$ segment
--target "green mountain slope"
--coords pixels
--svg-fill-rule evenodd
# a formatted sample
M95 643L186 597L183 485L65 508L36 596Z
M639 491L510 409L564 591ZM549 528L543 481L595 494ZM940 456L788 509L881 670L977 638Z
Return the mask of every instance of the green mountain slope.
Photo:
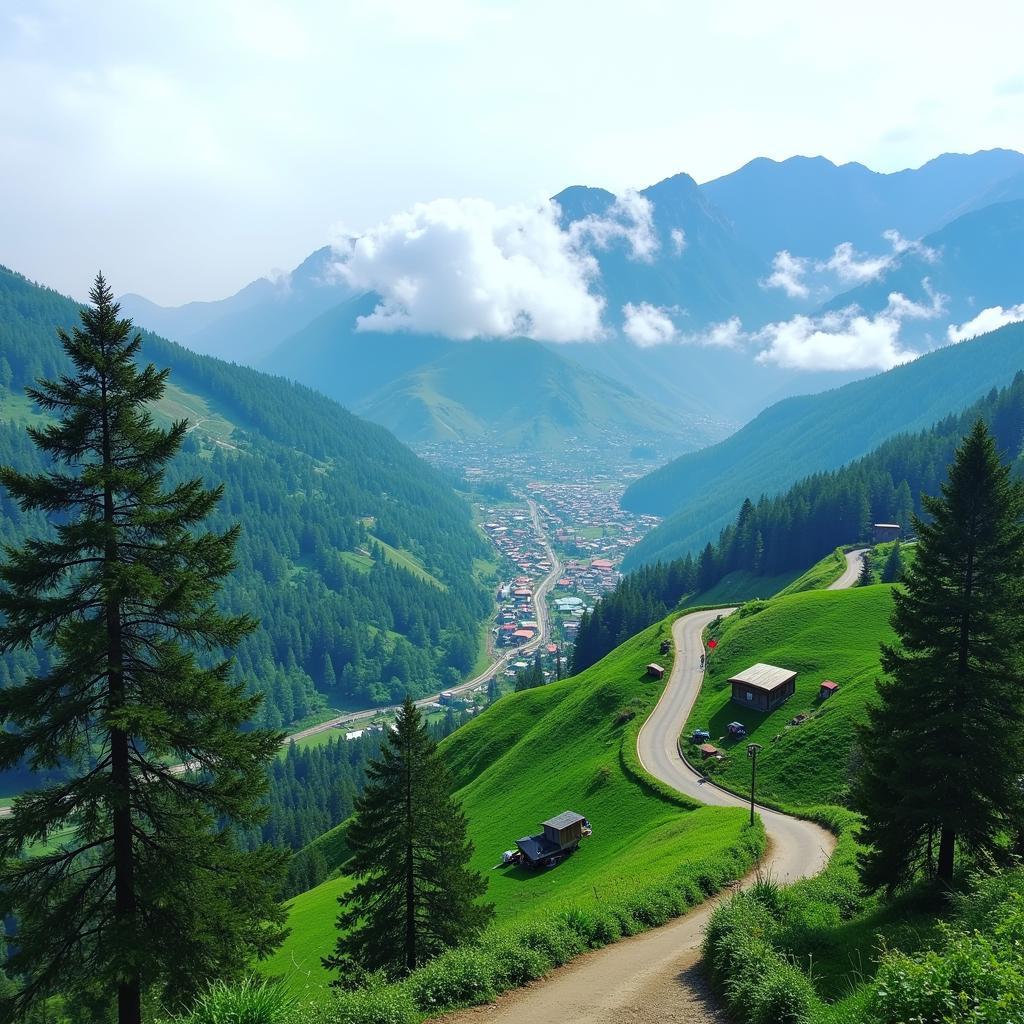
M661 638L670 635L668 622L656 625L621 646L599 664L575 678L507 696L446 740L443 747L468 818L470 836L475 846L474 864L490 881L487 898L497 904L498 925L578 902L616 898L675 876L723 880L740 874L750 857L743 811L695 806L646 777L636 760L635 745L638 728L661 694L663 683L647 678L645 667L658 653ZM333 945L336 898L350 883L341 875L296 898L290 905L291 936L264 968L270 974L286 974L292 987L301 988L308 977L316 986L326 980L318 959ZM554 870L537 873L497 867L502 853L519 837L534 832L538 822L570 807L590 818L595 832L574 855ZM334 830L315 844L339 857L341 830Z
M887 372L822 394L788 399L768 409L727 440L699 452L684 455L630 485L623 498L625 508L664 515L668 518L631 551L626 568L683 555L713 538L745 499L780 491L804 475L834 468L862 455L896 433L924 428L948 413L960 411L993 387L1007 384L1024 364L1024 325L1013 324L976 339L943 348Z
M473 526L469 509L442 478L380 426L365 422L314 391L195 353L147 334L142 357L171 369L171 387L155 413L166 420L187 416L193 426L171 476L201 475L211 484L224 484L224 498L210 525L217 529L237 520L243 525L237 567L222 596L227 608L257 615L263 626L237 651L240 675L269 696L263 713L270 724L283 725L309 715L323 705L390 701L408 689L419 694L455 683L475 664L480 622L489 609L489 597L472 575L473 559L485 553L485 543ZM54 328L77 323L76 303L5 269L0 271L0 461L25 467L40 465L21 425L32 413L21 392L39 375L53 376L67 368ZM0 529L11 544L46 527L38 517L25 515L0 495ZM47 654L42 650L0 658L0 683L37 667ZM353 555L362 548L370 554L353 565Z
M694 728L706 728L728 757L714 771L715 780L738 792L749 792L750 767L746 752L746 742L760 742L764 748L758 760L758 791L765 800L804 807L844 801L849 783L850 761L855 725L865 719L865 707L875 693L875 681L880 673L879 644L895 639L889 623L892 603L890 585L875 585L843 591L812 591L776 598L745 618L737 614L725 620L699 696L683 734L684 744ZM775 711L764 715L732 702L728 678L759 661L797 671L796 694ZM725 726L737 719L747 727L749 736L738 741L728 739ZM819 685L825 678L837 682L841 689L825 702L818 699ZM799 713L810 713L811 718L796 727L787 725Z
M628 387L567 360L547 347L528 341L479 341L454 345L439 358L404 375L354 406L360 414L384 425L405 441L495 438L508 445L542 448L557 446L573 436L588 439L678 437L684 432L696 443L702 435L664 408L642 399Z

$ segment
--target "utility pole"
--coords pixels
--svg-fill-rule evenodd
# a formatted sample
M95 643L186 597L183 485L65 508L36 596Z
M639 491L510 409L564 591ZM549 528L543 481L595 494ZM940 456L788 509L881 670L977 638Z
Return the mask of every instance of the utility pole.
M758 752L762 749L762 745L757 743L750 743L747 747L747 753L752 762L751 775L750 816L750 824L753 825L755 817L755 795L756 773L756 761Z

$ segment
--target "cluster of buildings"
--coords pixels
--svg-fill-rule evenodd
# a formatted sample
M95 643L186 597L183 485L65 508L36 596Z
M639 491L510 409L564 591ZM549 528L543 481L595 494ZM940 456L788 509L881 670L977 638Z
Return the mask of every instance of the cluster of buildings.
M618 507L623 488L621 483L581 482L544 482L532 481L526 487L542 507L553 545L568 556L589 558L618 564L629 549L641 540L660 520L657 516L637 515Z
M534 604L534 596L532 580L529 576L521 576L499 587L497 596L498 608L496 617L495 642L498 647L520 646L534 639L541 631Z

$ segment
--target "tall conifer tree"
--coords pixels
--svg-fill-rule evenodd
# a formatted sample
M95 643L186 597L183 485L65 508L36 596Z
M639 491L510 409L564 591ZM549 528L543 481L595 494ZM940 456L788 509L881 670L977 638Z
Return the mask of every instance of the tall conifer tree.
M959 448L940 497L924 497L923 506L930 521L914 520L919 539L915 560L906 570L903 589L894 590L893 624L900 642L882 649L882 664L888 678L879 683L880 700L860 734L865 764L856 797L866 819L861 837L870 847L862 859L862 875L869 889L897 890L922 872L947 886L953 882L955 854L959 848L981 858L994 855L1021 818L1024 747L1024 488L1011 478L985 425L979 421Z
M232 662L221 656L255 626L248 617L224 616L213 605L220 583L231 569L237 528L215 535L199 528L221 497L196 479L166 487L163 472L186 436L185 421L162 430L147 411L164 393L168 372L137 364L141 342L100 274L74 333L59 332L73 370L28 392L53 422L29 432L52 468L36 475L0 468L0 481L23 508L48 513L54 525L49 534L7 550L0 572L0 652L44 644L50 648L49 671L0 691L0 768L60 769L61 781L22 795L0 825L0 910L16 915L19 935L10 968L23 982L12 1013L57 990L102 1016L115 1000L120 1024L139 1024L145 992L185 997L209 978L235 975L282 938L281 912L274 900L282 857L268 848L239 853L230 824L251 825L262 820L267 765L281 738L267 730L241 731L260 703L232 679ZM42 840L58 840L48 852L36 852Z
M338 937L334 954L324 958L324 966L341 972L336 984L344 986L359 980L366 971L383 970L394 976L409 972L447 948L475 937L493 916L493 906L477 902L486 890L486 879L468 867L473 848L466 835L466 818L450 795L451 780L415 704L407 697L377 761L368 770L369 785L357 802L356 811L346 837L353 856L347 868L358 881L339 901Z

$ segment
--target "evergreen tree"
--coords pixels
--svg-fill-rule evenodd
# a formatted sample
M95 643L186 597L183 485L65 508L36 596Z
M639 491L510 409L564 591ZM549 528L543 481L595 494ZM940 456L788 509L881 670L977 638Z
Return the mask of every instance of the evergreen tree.
M901 546L898 539L893 545L882 571L881 576L882 583L891 583L900 581L903 575L903 564Z
M488 705L492 704L500 698L500 691L496 676L492 676L488 681L487 688L487 699Z
M860 864L867 887L892 891L906 885L920 872L951 885L957 849L984 858L993 856L1021 820L1024 765L1024 591L1024 488L1010 477L985 426L979 421L957 452L940 497L925 497L922 504L931 521L914 521L919 538L916 559L907 570L903 589L894 591L893 624L900 642L882 649L882 663L888 678L879 683L879 700L860 735L865 764L856 800L866 819L861 837L869 847Z
M196 656L231 647L255 626L249 618L220 615L213 604L220 583L232 568L237 527L218 534L197 529L221 498L194 479L165 487L164 467L181 446L188 424L158 429L147 410L165 391L167 372L136 365L141 339L120 311L100 274L78 328L59 335L75 370L27 393L55 421L28 431L53 468L30 474L0 468L0 481L23 508L51 515L54 525L19 547L8 546L0 574L0 651L9 652L42 643L50 649L49 668L0 692L0 768L62 769L56 780L22 796L0 824L0 910L18 918L18 941L9 966L24 982L8 1012L22 1011L58 989L99 1017L116 997L120 1024L139 1024L143 993L152 989L183 999L209 979L238 973L282 939L282 913L274 900L284 857L268 848L242 854L236 847L231 822L247 826L261 821L267 765L281 741L276 733L240 730L259 706L232 677L231 660ZM55 849L33 853L33 846L66 830Z
M858 577L857 586L866 586L870 585L874 582L872 564L872 556L870 551L865 551L862 557L861 568Z
M444 764L428 734L419 711L408 696L381 751L381 758L368 768L369 784L360 799L346 837L352 856L347 868L357 884L338 900L342 909L338 919L339 934L334 954L323 959L324 966L341 972L335 984L343 987L357 981L368 971L383 970L394 976L409 972L447 948L477 936L493 915L493 905L476 902L486 889L487 880L467 866L473 849L466 835L466 818L450 795L451 783Z

